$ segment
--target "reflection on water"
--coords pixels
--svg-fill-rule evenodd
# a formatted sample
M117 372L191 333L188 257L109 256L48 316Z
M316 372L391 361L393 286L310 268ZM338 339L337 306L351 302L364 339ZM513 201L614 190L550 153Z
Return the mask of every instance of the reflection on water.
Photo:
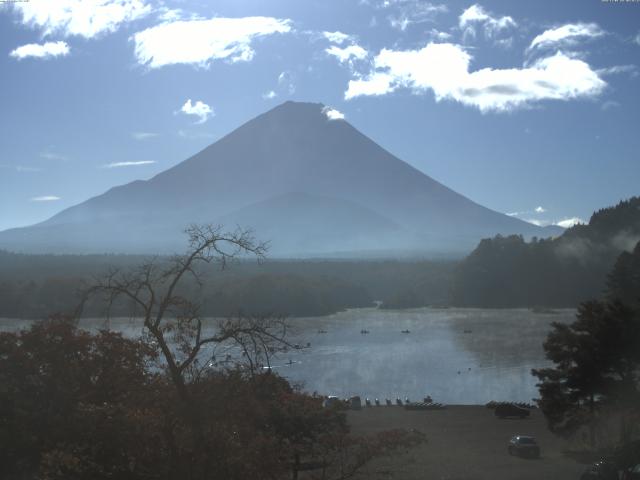
M407 311L389 311L373 309L357 309L322 318L292 320L298 332L300 344L311 342L311 349L291 353L292 366L282 361L279 373L293 381L304 382L305 389L345 397L358 394L363 397L420 400L428 394L436 401L452 404L470 404L485 403L490 400L530 401L537 396L536 381L530 374L531 368L547 365L541 345L552 321L568 322L574 319L575 310L562 310L549 314L535 313L525 309L494 310L488 309L419 309Z
M305 390L345 397L359 395L365 398L406 398L419 401L428 394L437 402L452 404L479 404L491 400L530 401L537 396L536 381L530 374L531 368L547 365L541 346L552 321L569 322L574 319L575 310L560 310L553 313L535 313L525 309L425 309L390 311L371 309L355 309L325 317L290 320L295 332L292 342L302 345L311 344L310 348L289 351L273 361L275 371L292 381L303 383ZM132 337L140 336L141 327L138 322L122 319L114 319L107 325ZM28 322L0 319L0 330L9 330L26 326ZM87 320L80 323L83 328L94 330L106 326L103 321Z

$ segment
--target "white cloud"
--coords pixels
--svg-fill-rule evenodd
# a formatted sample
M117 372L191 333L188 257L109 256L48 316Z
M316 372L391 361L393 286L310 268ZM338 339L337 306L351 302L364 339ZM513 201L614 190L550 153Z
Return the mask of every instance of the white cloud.
M250 61L255 53L251 45L255 38L292 31L290 20L267 17L246 17L242 18L221 18L182 20L166 22L134 34L135 55L139 64L154 68L175 64L191 64L207 69L211 61L224 59L231 62Z
M576 23L574 24L567 24L556 28L550 29L535 37L528 48L528 50L548 48L554 48L572 46L576 44L579 40L600 37L606 33L595 23Z
M196 132L190 131L180 130L176 133L181 137L187 139L193 140L202 139L212 139L216 137L213 134L205 132Z
M462 30L465 37L475 37L476 33L475 26L483 26L484 33L487 38L492 38L502 32L518 26L511 16L494 17L489 13L479 4L474 4L465 10L459 17L459 28Z
M70 51L68 44L63 41L58 41L56 42L47 42L43 44L27 44L19 47L10 52L10 56L19 60L26 58L36 58L45 59L68 55Z
M628 74L633 77L638 76L638 68L636 65L629 64L625 65L616 65L609 67L598 69L597 72L600 75L607 75Z
M554 224L555 225L565 228L569 228L574 226L578 224L585 224L586 222L582 219L578 217L570 217L572 218L567 218L559 221Z
M345 119L345 115L341 112L336 109L327 106L323 108L322 113L324 113L326 116L328 120L343 120Z
M436 16L441 13L445 13L449 10L445 4L435 4L422 0L385 0L377 7L395 10L388 18L390 25L394 28L404 31L411 25L420 24L427 22L433 22Z
M296 87L294 79L294 75L288 71L284 71L279 74L278 79L278 84L279 88L285 90L289 95L293 95L296 91Z
M0 169L5 169L14 170L21 173L26 172L26 173L39 172L43 170L39 168L20 165L0 164Z
M262 95L262 98L266 100L270 100L275 98L277 97L277 93L273 90L267 92Z
M134 166L138 166L154 164L157 163L154 161L125 161L121 162L115 162L103 165L102 168L117 168Z
M334 45L329 48L325 50L326 53L337 58L340 63L348 63L351 59L362 60L368 57L368 52L362 47L358 45L351 45L347 47L341 48Z
M31 0L27 2L17 2L13 4L13 9L19 13L23 24L42 31L44 37L57 34L67 37L72 36L81 36L87 38L91 38L104 33L110 33L116 31L120 25L140 18L150 13L152 9L144 0Z
M636 44L640 45L640 31L634 38L633 40Z
M67 161L68 159L66 156L56 153L49 151L45 151L40 153L40 157L46 159L46 160L61 161Z
M332 32L324 31L323 36L332 43L341 44L348 41L350 42L354 40L352 36L339 31Z
M402 31L405 31L412 22L410 21L409 17L404 15L402 15L395 17L393 16L389 18L390 23L392 27L396 28Z
M540 206L538 206L532 210L524 211L519 211L506 213L506 215L514 217L517 217L525 215L539 214L546 213L547 211L544 207ZM530 222L532 221L528 219L526 221Z
M497 39L496 39L494 43L498 46L507 49L511 48L513 44L513 37L507 37L509 38Z
M549 222L544 220L536 219L532 219L528 218L530 219L522 219L525 221L532 224L537 226L542 227L549 225Z
M148 132L134 132L131 134L134 139L139 140L145 140L159 136L159 134L158 133Z
M30 200L36 202L44 202L57 201L61 199L62 198L57 196L51 195L47 195L45 196L39 196L31 198Z
M207 121L211 117L215 115L214 111L210 106L199 100L194 103L189 98L181 108L179 111L187 115L193 115L198 117L200 119L195 123L201 124Z
M367 76L350 81L344 98L349 99L362 95L381 95L403 88L410 88L415 95L433 91L436 101L451 100L477 108L483 112L493 111L502 112L524 107L543 100L566 100L599 95L607 85L587 63L579 59L571 58L559 52L552 56L540 59L530 66L520 68L500 69L484 68L470 73L469 66L472 58L461 46L448 43L430 43L420 50L397 51L384 49L375 57L373 71Z
M435 29L431 29L428 33L431 37L439 41L444 41L449 40L452 36L452 35L446 32L440 31L434 28Z
M601 108L604 111L620 107L622 105L618 102L613 100L609 100L602 103Z
M396 88L392 84L394 78L391 74L383 72L375 72L364 78L358 78L349 81L348 87L345 93L345 99L348 100L360 96L378 96L387 94L392 92Z
M17 172L26 173L42 172L42 169L37 167L32 167L20 165L17 165L15 168Z
M170 22L190 17L186 15L185 11L179 8L172 9L167 7L160 7L156 12L160 20L164 22ZM192 18L197 18L197 16L193 16Z

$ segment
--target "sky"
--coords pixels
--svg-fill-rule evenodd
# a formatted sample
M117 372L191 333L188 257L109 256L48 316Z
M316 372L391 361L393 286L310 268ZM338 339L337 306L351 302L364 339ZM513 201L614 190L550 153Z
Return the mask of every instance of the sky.
M429 2L420 0L95 0L37 0L0 2L0 230L32 224L116 186L138 179L146 179L190 157L245 122L287 100L320 102L392 153L433 178L484 206L542 225L587 221L593 211L640 193L640 1L595 0L515 2L507 0Z

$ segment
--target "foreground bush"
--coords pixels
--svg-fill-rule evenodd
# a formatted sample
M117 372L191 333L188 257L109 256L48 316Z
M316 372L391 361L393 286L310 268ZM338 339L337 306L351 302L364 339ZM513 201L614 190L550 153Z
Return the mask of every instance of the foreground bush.
M272 373L257 374L238 366L228 370L204 370L189 380L190 403L188 411L178 396L174 385L164 372L152 344L123 338L119 333L102 331L94 335L79 329L69 319L57 317L34 325L24 332L0 334L0 477L4 479L82 480L97 479L256 479L297 478L301 471L313 478L348 478L371 459L423 441L418 433L388 432L372 437L351 437L342 411L321 408L322 399L295 392L285 380Z

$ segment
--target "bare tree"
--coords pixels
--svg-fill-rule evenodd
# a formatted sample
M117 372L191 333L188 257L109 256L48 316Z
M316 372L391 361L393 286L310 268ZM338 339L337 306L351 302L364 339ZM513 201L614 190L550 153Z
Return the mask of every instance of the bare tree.
M218 424L208 411L212 398L211 382L199 382L200 377L211 368L224 365L227 357L232 365L245 364L257 385L265 385L264 381L281 381L275 376L258 377L254 374L265 365L269 369L271 356L282 350L299 347L286 341L287 325L283 318L243 315L215 321L203 319L194 286L201 289L204 280L202 267L216 262L223 269L233 260L247 255L262 261L268 247L263 243L256 243L250 231L243 230L225 234L219 226L192 226L186 230L189 239L187 252L168 259L153 258L130 270L112 270L86 290L78 315L82 313L83 304L93 296L104 299L109 307L128 305L132 316L142 318L146 338L156 346L177 396L176 409L171 408L162 428L169 459L170 478L194 479L215 478L221 457L213 455L220 448L213 435ZM279 478L274 472L289 470L295 479L300 471L313 469L324 479L347 479L357 474L370 459L416 443L411 435L381 435L373 439L351 437L339 412L329 412L322 408L319 399L289 392L281 398L284 403L263 427L277 437L280 444L278 455L271 454L269 466L273 469L267 478ZM235 425L228 434L222 421L222 434L237 441ZM309 458L303 466L301 458ZM220 361L220 350L225 360ZM293 458L291 465L286 458Z
M264 361L268 365L270 356L281 348L289 346L285 338L287 331L286 322L281 318L241 316L206 324L200 312L201 304L196 300L193 290L188 295L184 293L184 283L189 279L193 280L198 288L203 286L202 266L216 262L223 269L233 260L246 256L251 256L262 262L267 250L267 244L256 242L250 230L239 229L230 233L224 232L220 226L192 225L185 232L188 236L188 248L185 254L172 256L169 261L153 258L128 271L112 270L86 290L79 314L87 299L97 296L104 298L110 308L118 301L125 300L131 305L131 315L142 318L146 333L161 352L168 373L182 402L189 408L190 400L188 380L197 376L203 367L212 366L216 363L214 347L203 363L202 358L205 347L222 346L232 341L244 354L244 358L253 373Z

